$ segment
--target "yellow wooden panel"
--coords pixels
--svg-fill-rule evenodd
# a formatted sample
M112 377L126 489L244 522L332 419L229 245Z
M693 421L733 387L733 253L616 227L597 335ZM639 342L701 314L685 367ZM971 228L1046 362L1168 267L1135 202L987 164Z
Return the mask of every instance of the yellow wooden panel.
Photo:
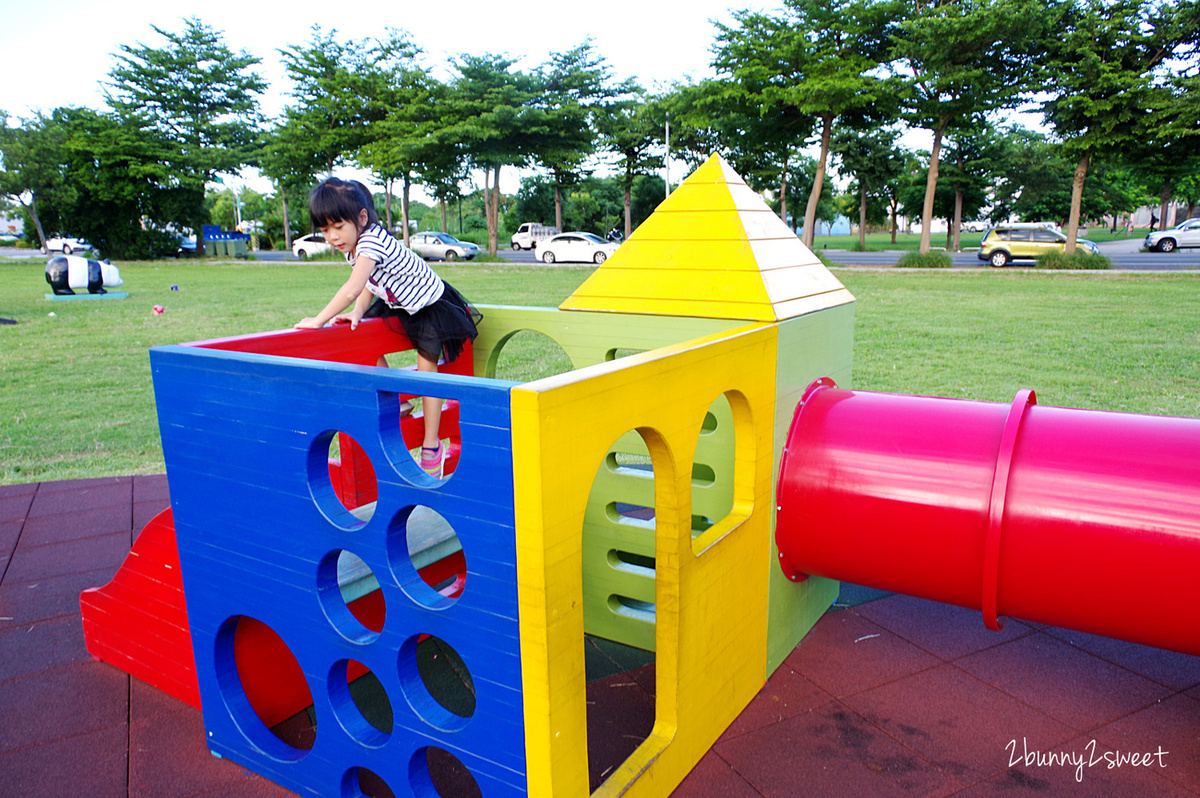
M596 270L577 294L580 298L591 295L610 296L641 297L652 303L664 298L697 302L771 304L761 275L757 272L696 268L684 270L667 266L653 268Z
M656 524L656 724L650 738L601 786L598 796L667 794L677 785L761 687L766 665L766 605L770 541L775 379L774 365L778 344L774 326L752 325L516 387L513 391L513 425L521 640L530 794L559 798L588 796L580 532L593 477L610 444L630 428L642 432L654 465ZM691 540L691 462L702 423L715 397L735 394L746 409L737 418L741 484L747 494L745 519L699 557L693 554Z
M571 305L569 301L562 306L564 310L593 310L606 313L642 313L684 317L705 317L751 321L776 321L775 314L771 305L758 303L725 303L718 306L715 302L663 299L652 301L646 299L618 297L597 297L593 307Z
M734 202L726 183L698 182L690 182L696 179L694 175L674 190L656 209L655 213L695 211L736 210L738 206Z
M785 225L776 214L763 204L761 208L754 210L723 209L719 210L657 211L644 221L635 231L627 243L650 240L674 241L747 240L751 241L775 239L799 241L793 231Z
M841 285L773 212L718 156L714 156L686 180L625 243L559 307L565 310L584 310L770 321L846 301L844 292L833 300L796 302L808 296L842 292ZM796 275L777 273L789 269L801 269Z
M744 238L709 240L685 242L656 239L638 239L634 236L592 274L594 275L616 270L661 269L738 271L756 275L759 270L751 243ZM586 280L580 288L589 285ZM639 279L636 274L629 279Z
M659 240L673 242L676 247L680 241L745 240L747 236L742 214L731 208L726 210L699 210L684 212L657 211L637 227L630 239L617 250L619 254L627 245L642 241Z

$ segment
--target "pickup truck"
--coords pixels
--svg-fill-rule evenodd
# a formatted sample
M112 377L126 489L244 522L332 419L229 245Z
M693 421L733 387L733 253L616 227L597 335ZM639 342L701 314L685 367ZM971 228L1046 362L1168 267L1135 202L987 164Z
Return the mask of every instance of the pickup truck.
M561 232L558 228L535 223L522 223L511 238L511 246L513 250L532 249L536 248L537 243Z

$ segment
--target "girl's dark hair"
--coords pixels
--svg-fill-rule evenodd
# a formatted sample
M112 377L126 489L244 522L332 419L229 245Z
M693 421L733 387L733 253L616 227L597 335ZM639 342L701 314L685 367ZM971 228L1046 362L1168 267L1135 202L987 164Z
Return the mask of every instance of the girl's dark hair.
M340 221L350 222L357 227L361 210L367 210L367 226L378 224L379 220L370 191L360 181L347 181L331 176L316 186L311 193L309 199L310 217L313 227L319 229Z

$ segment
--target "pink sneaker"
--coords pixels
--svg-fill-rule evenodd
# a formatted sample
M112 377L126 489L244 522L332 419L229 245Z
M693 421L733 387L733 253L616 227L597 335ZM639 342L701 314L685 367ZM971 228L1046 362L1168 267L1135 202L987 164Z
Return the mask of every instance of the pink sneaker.
M443 475L443 470L446 452L444 445L440 441L436 448L421 447L420 467L428 474L436 479L441 479Z

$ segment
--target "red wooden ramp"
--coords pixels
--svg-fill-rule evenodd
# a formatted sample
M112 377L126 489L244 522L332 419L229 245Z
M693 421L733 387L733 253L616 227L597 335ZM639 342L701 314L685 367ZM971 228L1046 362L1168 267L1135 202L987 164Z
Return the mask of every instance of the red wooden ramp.
M138 537L117 574L107 585L82 591L80 602L87 649L94 658L107 662L195 708L201 707L172 513L169 507L149 522Z

